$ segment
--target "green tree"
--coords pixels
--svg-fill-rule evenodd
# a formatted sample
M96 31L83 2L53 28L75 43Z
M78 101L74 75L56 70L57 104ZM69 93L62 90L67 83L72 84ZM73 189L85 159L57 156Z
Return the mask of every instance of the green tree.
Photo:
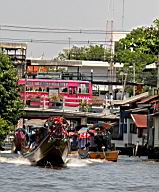
M2 141L5 137L14 127L17 123L22 113L20 109L22 109L23 106L19 95L17 89L18 91L17 79L18 81L17 72L11 61L8 56L0 52L0 98L0 140Z
M69 60L67 59L74 60L85 60L102 61L110 61L111 55L111 53L109 49L105 49L102 45L91 45L88 47L79 47L73 46L70 50L68 49L64 49L63 52L59 53L58 57L55 59L60 60Z
M115 50L115 55L114 60L121 63L124 63L124 67L123 70L128 72L129 74L130 72L129 78L132 78L132 70L130 70L129 66L132 66L135 62L136 80L139 84L140 83L144 81L143 77L144 77L143 73L143 69L144 69L146 65L154 62L157 61L157 57L159 53L159 20L157 19L156 19L151 27L140 27L131 31L127 36L116 43Z

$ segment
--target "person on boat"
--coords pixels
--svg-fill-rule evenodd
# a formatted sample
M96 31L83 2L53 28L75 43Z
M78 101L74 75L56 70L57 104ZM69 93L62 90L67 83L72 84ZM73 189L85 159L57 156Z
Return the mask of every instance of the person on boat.
M110 150L111 150L111 134L109 130L104 128L102 128L100 129L101 133L101 143L104 148L105 151Z
M48 122L48 124L52 125L50 126L49 127L50 131L53 137L58 138L64 138L68 136L68 133L66 129L67 124L65 119L61 117L56 117L51 120L52 122L53 123Z
M96 133L90 132L92 131L88 129L88 131L87 131L89 134L90 135L89 142L90 143L89 148L90 151L97 151L97 144L95 142L95 138L94 140L95 134Z
M40 142L39 131L37 130L36 129L35 133L30 136L30 147L29 145L30 150L32 150L36 148L39 144Z
M97 151L102 151L103 141L103 136L101 131L100 128L96 128L97 133L96 134L94 137L94 141L97 146Z
M17 152L22 150L22 148L26 147L28 143L29 139L28 135L25 129L23 128L18 128L15 132L14 145L15 143L15 151L13 152L17 153Z
M72 150L76 150L78 146L78 137L77 133L74 133L74 135L72 135L70 140L71 142L71 148Z

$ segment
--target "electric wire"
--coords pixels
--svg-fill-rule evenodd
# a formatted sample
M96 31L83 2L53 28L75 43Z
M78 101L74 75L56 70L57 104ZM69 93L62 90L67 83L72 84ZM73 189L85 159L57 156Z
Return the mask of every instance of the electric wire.
M112 32L110 31L101 30L93 29L94 30L87 29L65 29L53 28L37 27L22 26L10 25L0 25L0 31L4 31L17 32L21 32L38 33L61 33L72 34L70 33L75 34L84 34L101 35L105 35L106 33L109 34ZM114 31L113 33L123 34L129 31L116 31L116 32Z
M0 38L0 41L12 41L17 42L32 43L41 43L56 44L68 44L68 40L56 40L40 39L27 39L15 38L11 38L5 37L7 38ZM108 46L110 41L100 40L73 40L72 39L71 44L98 44L105 45L106 43Z

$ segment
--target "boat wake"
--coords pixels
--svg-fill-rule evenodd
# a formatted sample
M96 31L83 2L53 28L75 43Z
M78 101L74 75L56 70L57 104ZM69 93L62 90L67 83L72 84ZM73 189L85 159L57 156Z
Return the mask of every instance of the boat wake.
M7 151L1 151L0 154L0 163L16 164L19 165L31 165L31 162L24 158L19 154L15 154L13 153L9 150Z
M19 154L15 154L8 150L9 151L0 151L0 163L4 163L20 165L32 165L30 161L28 159L21 157L23 156ZM111 162L106 160L100 159L81 159L77 157L68 157L66 160L66 166L69 167L81 167L94 165L107 163L111 163Z
M98 164L109 163L111 162L106 160L101 159L103 160L99 159L87 159L73 158L68 158L67 161L67 167L81 167L94 165Z

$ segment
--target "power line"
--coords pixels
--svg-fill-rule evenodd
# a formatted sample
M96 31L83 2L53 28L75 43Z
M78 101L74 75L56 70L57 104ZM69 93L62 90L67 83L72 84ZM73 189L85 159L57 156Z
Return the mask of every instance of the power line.
M42 39L27 39L15 38L11 38L5 37L7 38L0 38L0 41L12 41L16 42L31 43L39 43L54 44L68 44L68 40L58 40ZM111 45L109 44L110 42L111 41L100 40L71 40L71 44L95 44L106 45Z
M56 28L39 27L20 26L12 25L0 25L0 30L2 31L19 32L36 33L57 33L61 34L59 33L76 34L84 34L101 35L105 35L106 33L109 34L111 33L111 31L99 30L95 29L91 30L87 29L68 29L62 28L64 29ZM130 31L124 31L119 30L119 31L114 32L112 33L124 34Z

